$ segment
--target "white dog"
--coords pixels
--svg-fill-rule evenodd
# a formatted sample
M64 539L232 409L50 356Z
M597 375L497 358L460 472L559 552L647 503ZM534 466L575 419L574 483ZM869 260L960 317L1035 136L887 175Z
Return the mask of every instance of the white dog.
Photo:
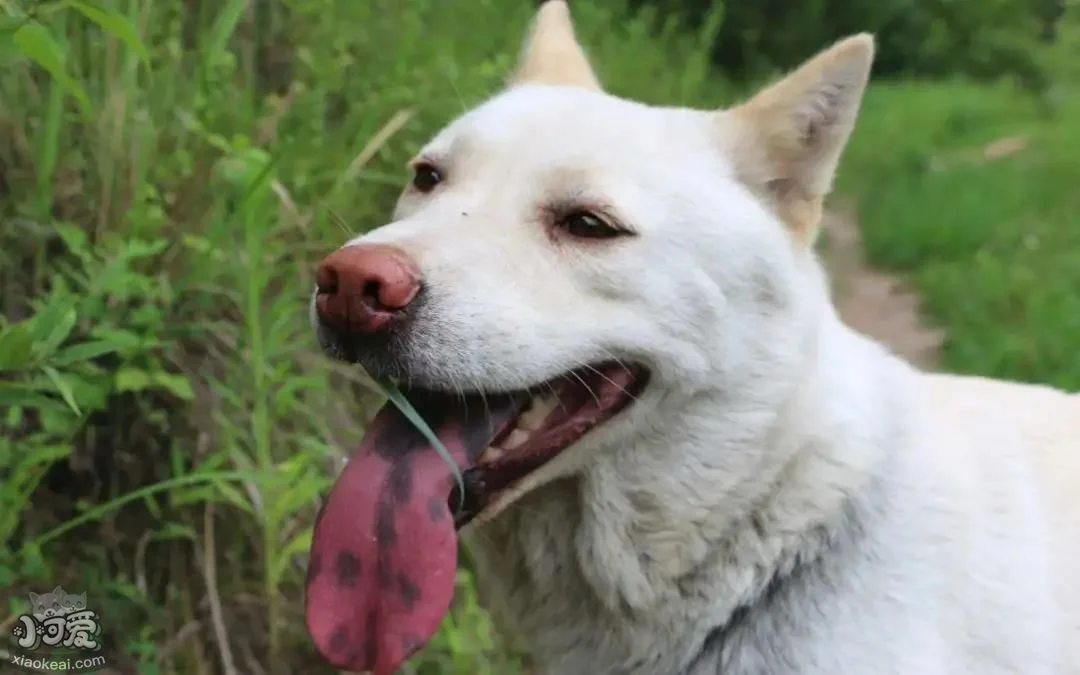
M312 308L318 335L327 351L401 383L409 399L465 471L463 490L431 441L391 404L374 421L320 514L312 551L307 604L309 630L326 659L345 669L391 673L437 630L453 594L458 528L466 537L483 595L500 624L523 642L542 673L553 675L972 675L1080 674L1080 398L1050 388L919 372L839 321L813 248L822 206L866 88L875 45L869 34L846 38L740 106L714 111L652 107L604 94L574 34L565 1L542 5L509 88L447 126L422 150L391 222L349 242L322 263Z

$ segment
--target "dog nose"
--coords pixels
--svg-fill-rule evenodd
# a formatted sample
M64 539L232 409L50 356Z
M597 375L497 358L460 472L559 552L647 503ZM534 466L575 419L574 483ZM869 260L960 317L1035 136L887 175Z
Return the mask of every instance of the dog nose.
M316 309L321 319L334 328L365 334L372 334L388 328L417 295L421 284L421 276L418 267L403 251L388 245L362 244L344 247L326 257L319 266L316 275L317 288Z

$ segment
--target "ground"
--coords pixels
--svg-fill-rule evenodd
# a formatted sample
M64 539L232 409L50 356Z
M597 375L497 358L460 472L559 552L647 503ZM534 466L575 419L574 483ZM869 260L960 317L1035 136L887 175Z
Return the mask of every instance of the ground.
M859 228L852 207L840 203L830 209L824 217L821 253L834 288L834 300L842 318L855 329L887 345L894 352L920 368L931 369L936 368L943 332L928 326L921 321L919 298L901 278L872 269L865 261Z

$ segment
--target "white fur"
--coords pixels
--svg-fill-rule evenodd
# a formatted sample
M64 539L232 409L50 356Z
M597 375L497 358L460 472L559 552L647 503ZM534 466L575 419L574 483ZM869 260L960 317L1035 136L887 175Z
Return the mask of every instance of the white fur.
M743 106L716 112L650 107L602 93L575 43L564 2L544 5L513 86L444 128L420 153L440 166L446 181L426 196L406 189L391 223L348 243L385 242L401 248L420 265L430 295L406 345L411 379L427 387L502 390L534 385L584 364L615 358L646 364L653 378L638 402L530 477L508 503L467 534L484 597L502 625L522 640L545 675L858 674L1080 674L1080 398L1050 389L974 378L920 373L838 320L812 247L820 207L858 108L874 47L866 35L843 41ZM569 198L602 205L638 235L601 243L550 235L544 207Z

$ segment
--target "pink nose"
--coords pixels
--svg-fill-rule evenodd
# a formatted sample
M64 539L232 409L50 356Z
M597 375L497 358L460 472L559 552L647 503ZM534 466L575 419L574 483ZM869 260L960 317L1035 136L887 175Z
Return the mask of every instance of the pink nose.
M346 246L326 257L319 266L316 275L317 286L316 309L321 319L336 329L364 334L372 334L388 328L417 295L422 282L419 268L399 249L385 245L361 245Z

